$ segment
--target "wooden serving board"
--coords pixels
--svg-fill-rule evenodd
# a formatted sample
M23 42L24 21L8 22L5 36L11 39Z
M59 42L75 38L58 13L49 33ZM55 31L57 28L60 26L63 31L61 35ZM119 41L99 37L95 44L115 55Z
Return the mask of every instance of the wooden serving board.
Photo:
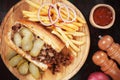
M26 10L30 9L29 5L23 0L19 2L11 8L7 14L2 22L1 27L2 32L0 33L2 34L1 41L2 39L1 43L2 41L1 48L1 56L3 60L3 61L7 67L11 72L14 75L19 79L22 80L36 80L30 75L26 75L24 76L19 74L17 70L9 65L8 60L6 58L7 53L8 55L9 49L9 48L5 42L4 35L6 34L7 30L8 27L13 25L15 21L19 20L23 18L22 11L22 10ZM87 24L83 26L85 26L85 33L86 35L84 39L85 40L85 44L81 46L81 50L78 54L78 55L73 62L73 63L68 66L63 68L62 71L54 75L48 70L48 72L47 70L43 76L42 80L67 80L74 76L81 68L84 64L87 58L89 50L90 44L90 39L89 30ZM82 18L85 19L80 11L72 4L69 1L65 0L61 0L61 1L75 9L77 12L78 13L79 13ZM49 1L47 0L45 0L47 1ZM49 0L50 1L52 0Z

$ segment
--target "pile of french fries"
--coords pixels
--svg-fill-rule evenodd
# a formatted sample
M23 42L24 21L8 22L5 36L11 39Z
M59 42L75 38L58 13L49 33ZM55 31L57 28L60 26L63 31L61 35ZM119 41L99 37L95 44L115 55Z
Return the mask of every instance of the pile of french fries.
M55 24L56 26L52 25L48 27L45 27L51 29L51 33L55 34L58 37L63 41L68 49L70 49L70 50L74 56L77 56L77 54L80 50L80 46L84 44L85 42L84 38L83 40L82 38L86 36L85 32L84 31L84 24L86 24L86 21L77 14L76 16L76 20L72 22L68 23L66 23L60 20L62 19L59 19ZM38 15L38 11L40 6L41 5L35 2L30 0L26 0L26 2L32 7L36 9L33 11L31 10L27 11L23 10L22 12L24 17L31 21L39 22L39 20L37 16ZM40 14L41 20L45 22L45 23L49 23L50 22L48 16L48 7L50 6L47 6L42 9L41 10ZM66 10L64 9L62 10L61 11L61 16L65 19L67 19L68 15L66 14ZM53 18L52 16L53 20L57 16L55 10L52 10L51 8L51 14L53 14ZM74 18L74 15L72 11L70 11L70 15L69 18L72 19ZM76 38L78 37L82 39L77 40ZM59 27L56 27L57 25Z

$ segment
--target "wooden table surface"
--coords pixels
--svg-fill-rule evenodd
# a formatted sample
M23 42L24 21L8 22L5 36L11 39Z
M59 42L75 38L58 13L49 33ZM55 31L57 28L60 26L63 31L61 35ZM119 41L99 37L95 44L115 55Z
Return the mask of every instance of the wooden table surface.
M101 68L97 66L92 62L92 58L91 60L93 54L98 50L99 50L97 44L99 39L98 36L101 35L106 35L106 34L110 35L114 38L115 42L120 44L120 0L69 0L82 12L86 19L89 27L90 32L91 44L89 54L87 59L85 63L79 72L69 80L87 80L87 79L90 74L91 73L97 71L102 71L99 69ZM114 8L116 13L116 17L114 25L109 29L104 30L98 29L97 29L92 26L91 25L89 21L89 15L91 8L95 5L99 3L105 3L110 5ZM1 24L2 20L8 11L13 5L19 1L20 0L0 0L0 22ZM1 58L0 59L0 80L19 80L16 77L11 74L4 64ZM118 66L120 67L119 64Z

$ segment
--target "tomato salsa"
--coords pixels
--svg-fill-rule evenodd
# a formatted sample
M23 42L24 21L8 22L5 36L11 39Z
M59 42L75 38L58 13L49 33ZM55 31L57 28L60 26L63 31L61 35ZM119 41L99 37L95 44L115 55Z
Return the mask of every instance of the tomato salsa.
M93 18L96 24L100 25L101 26L105 26L109 24L110 24L113 19L113 15L111 10L109 8L103 6L96 8L96 9L93 14Z

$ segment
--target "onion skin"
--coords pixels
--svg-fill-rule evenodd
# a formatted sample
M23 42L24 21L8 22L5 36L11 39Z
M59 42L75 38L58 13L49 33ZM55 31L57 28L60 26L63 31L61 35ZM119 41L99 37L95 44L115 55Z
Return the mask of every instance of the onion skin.
M105 73L101 72L94 72L90 74L88 78L88 80L110 80L110 79Z

